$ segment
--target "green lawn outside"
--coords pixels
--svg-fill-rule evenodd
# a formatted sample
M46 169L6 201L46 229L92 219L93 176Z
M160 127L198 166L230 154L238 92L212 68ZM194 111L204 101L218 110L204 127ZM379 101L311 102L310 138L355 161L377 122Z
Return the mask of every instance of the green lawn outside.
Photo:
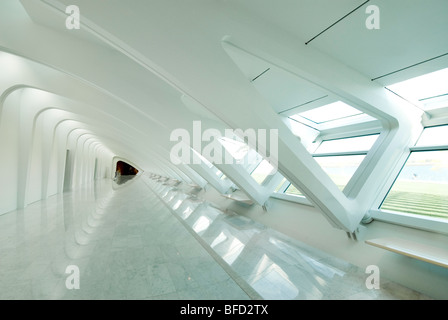
M381 207L381 209L412 214L443 218L448 218L448 183L439 183L416 181L397 181ZM286 191L287 194L303 196L303 194L292 185ZM337 185L342 190L345 185Z
M383 203L381 209L399 212L429 216L435 217L448 218L448 183L438 183L415 181L407 180L409 181L397 181Z

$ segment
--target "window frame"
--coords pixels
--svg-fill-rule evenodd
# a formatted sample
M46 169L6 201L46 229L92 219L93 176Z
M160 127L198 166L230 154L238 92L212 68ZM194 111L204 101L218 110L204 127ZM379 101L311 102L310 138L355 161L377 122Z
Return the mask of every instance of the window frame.
M411 86L416 86L416 83L421 82L423 78L425 83L430 83L435 80L431 78L431 74L434 78L434 74L439 72L443 72L446 78L448 75L448 69L445 65L442 69L434 70L411 78L386 85L385 88L390 91L406 100L410 102L423 111L429 113L442 109L447 109L448 105L443 102L444 106L435 107L433 108L427 105L424 101L432 99L439 97L448 95L448 92L437 93L432 96L426 96L421 93L417 95L409 94L410 88L403 89L403 84L408 83L406 84L412 83ZM437 82L442 82L447 79L443 78L444 79L437 79ZM432 81L429 81L430 78Z
M322 143L326 141L339 140L353 138L376 135L378 140L382 132L375 132L377 131L361 134L355 134L351 133L341 137L336 138L322 139L318 142L314 152L311 153L312 158L313 157L346 156L357 155L362 155L366 156L370 150L350 151L341 152L323 153L316 153ZM305 195L299 195L287 194L286 191L292 183L285 177L285 181L281 187L276 191L272 192L271 197L285 200L307 205L312 206L314 205L307 199ZM356 171L344 188L350 183L350 181L356 173ZM376 143L376 139L374 143ZM344 190L341 191L344 192Z
M371 132L373 133L357 134L348 134L342 137L326 139L322 139L312 154L313 158L324 157L348 156L364 156L364 158L361 162L358 167L350 178L347 183L341 191L347 196L346 190L358 170L362 165L370 150L376 142L381 136L381 132ZM331 152L323 153L317 152L322 144L327 141L330 141L347 139L363 137L367 136L376 136L375 142L374 142L369 150L355 150L351 151ZM323 167L321 168L325 171ZM332 180L334 183L333 179Z
M280 188L277 192L274 191L271 195L272 198L283 200L296 203L314 207L314 205L307 199L305 195L297 195L289 194L285 193L286 191L292 183L287 179L286 179L282 186Z
M428 231L444 234L448 234L448 219L408 213L383 209L381 207L394 186L402 171L406 166L413 152L448 151L448 144L444 145L420 146L413 146L408 148L408 152L405 159L399 171L393 180L383 198L376 207L371 209L370 212L371 216L376 220L405 226ZM422 135L425 129L442 126L448 126L448 123L429 126L431 125L425 126L420 136ZM416 142L417 145L420 138Z
M339 121L354 117L364 114L362 111L340 100L336 101L322 106L298 113L297 116L298 116L317 125L321 125L327 123ZM320 109L332 106L337 106L341 105L346 108L347 107L354 110L358 111L358 113L353 113L347 114L341 117L333 118L321 121L317 121L317 119L311 119L308 115L304 115L304 114Z
M367 155L370 150L371 149L363 149L350 151L330 152L317 152L318 150L324 142L328 142L331 141L349 139L354 138L358 138L370 136L377 136L376 140L377 139L378 139L381 133L379 132L373 132L375 133L358 134L352 135L354 134L347 135L342 137L322 139L312 154L314 158L314 156L320 157L321 156L327 156L348 155L360 155L362 154ZM374 144L377 141L375 140Z

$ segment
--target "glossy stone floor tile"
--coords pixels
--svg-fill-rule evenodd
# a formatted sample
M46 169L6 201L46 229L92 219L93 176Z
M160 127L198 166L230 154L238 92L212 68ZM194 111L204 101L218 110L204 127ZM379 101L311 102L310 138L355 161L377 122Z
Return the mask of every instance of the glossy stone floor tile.
M104 180L79 190L50 198L30 205L26 208L0 216L0 299L178 299L222 300L277 299L281 300L306 299L426 299L423 295L387 282L382 290L369 290L364 286L365 274L354 266L318 251L246 218L229 212L222 212L198 197L187 194L182 188L165 185L144 175L119 185L112 181ZM76 282L67 268L75 266L79 271L79 289L71 289Z
M386 281L380 290L370 290L365 286L366 275L364 271L357 267L292 239L247 218L231 212L224 212L197 198L189 196L179 187L170 187L147 177L143 177L144 182L153 189L177 217L184 222L184 226L196 235L198 240L230 275L251 298L273 300L310 299L314 300L333 299L341 300L388 299L430 299L419 293L390 282Z

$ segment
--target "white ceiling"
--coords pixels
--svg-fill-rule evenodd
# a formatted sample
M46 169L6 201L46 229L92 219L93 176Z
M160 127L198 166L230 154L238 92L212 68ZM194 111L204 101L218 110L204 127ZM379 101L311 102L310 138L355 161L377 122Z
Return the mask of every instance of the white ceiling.
M318 49L360 72L372 79L423 61L448 53L447 21L448 17L448 0L396 0L392 1L382 0L370 0L370 1L309 43L308 45ZM321 0L281 1L281 5L273 5L272 1L248 0L250 1L231 1L248 12L268 22L273 24L294 35L298 41L307 42L359 6L367 1L344 0L332 1ZM380 18L380 30L370 30L365 27L365 21L369 15L364 10L369 5L375 5L379 8ZM439 68L438 60L425 65L425 71ZM414 73L403 72L400 79L403 79ZM389 83L386 78L381 83ZM399 81L397 77L392 81Z
M328 95L331 101L366 99L351 92L345 96L343 86L336 91L341 69L367 81L363 86L369 86L368 80L410 65L448 53L448 0L402 0L386 1L372 0L367 4L376 4L380 9L380 30L368 30L365 26L366 15L364 5L305 46L306 42L362 4L364 0L284 0L280 1L252 0L175 1L121 0L96 1L88 0L6 0L1 3L1 27L0 46L3 50L14 53L53 69L88 86L113 100L116 104L140 120L134 124L136 131L148 133L143 137L135 136L129 157L136 148L146 150L150 144L168 151L170 147L169 133L177 127L190 128L194 119L204 119L206 125L222 128L228 126L262 127L268 125L284 130L282 121L272 116ZM271 67L277 64L262 59L256 60L240 55L239 59L230 59L229 52L223 49L222 41L227 37L252 46L257 43L266 48L272 48L307 66L308 70L300 76L294 71ZM372 88L409 77L448 62L448 55L372 83ZM65 26L65 7L77 4L81 12L81 30L67 30ZM316 69L316 77L324 71L328 77L322 83L333 83L332 88L322 87L306 76ZM130 160L143 167L151 161L151 157ZM92 100L92 105L106 112L109 108ZM335 63L335 68L319 63L319 59ZM251 80L271 66L270 70L251 84ZM263 98L252 84L269 93ZM307 57L316 57L316 61L302 61ZM364 111L367 104L360 103L359 107ZM304 109L318 105L309 104ZM116 130L128 130L124 127Z

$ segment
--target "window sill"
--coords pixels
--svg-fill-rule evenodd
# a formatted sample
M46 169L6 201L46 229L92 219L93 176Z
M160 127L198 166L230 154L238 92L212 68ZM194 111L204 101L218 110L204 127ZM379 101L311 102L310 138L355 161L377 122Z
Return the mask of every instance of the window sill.
M410 214L395 212L384 210L370 210L371 217L376 220L395 224L407 227L410 227L427 231L439 233L443 234L448 235L448 219L436 218L424 216L419 216L414 214Z
M309 200L304 197L300 196L291 195L282 193L274 193L270 196L273 198L284 200L296 203L310 206L314 206Z

